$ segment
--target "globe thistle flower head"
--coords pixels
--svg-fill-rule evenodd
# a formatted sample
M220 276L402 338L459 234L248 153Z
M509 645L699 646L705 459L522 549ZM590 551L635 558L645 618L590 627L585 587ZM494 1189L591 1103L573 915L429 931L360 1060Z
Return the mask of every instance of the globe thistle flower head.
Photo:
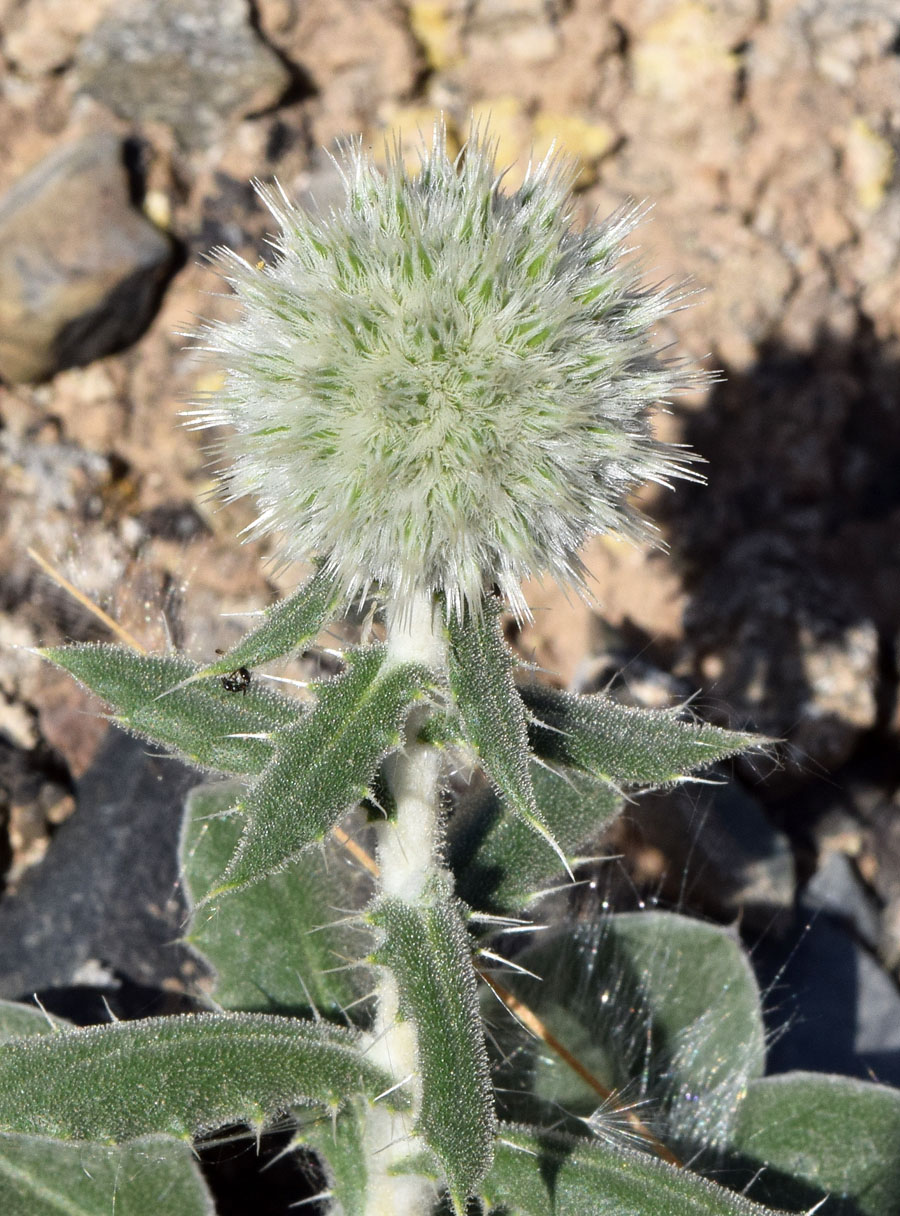
M326 215L309 215L280 192L259 188L279 226L273 265L253 267L235 254L220 250L218 260L242 307L238 320L206 324L203 344L223 358L227 382L221 395L192 413L195 426L227 425L222 474L230 498L253 494L260 508L250 535L277 531L286 558L323 557L350 597L377 585L396 600L421 592L442 592L453 613L479 612L486 590L495 584L520 618L528 615L519 583L537 573L584 587L579 547L594 532L637 534L648 528L626 501L636 484L688 475L690 455L651 437L648 411L695 375L662 359L654 346L653 327L678 301L672 291L641 288L634 269L622 264L623 243L638 219L634 210L578 232L570 215L571 170L552 155L530 169L520 189L504 194L489 142L474 135L457 160L450 159L440 126L411 174L396 149L382 173L357 141L344 146L338 162L347 192L344 205Z

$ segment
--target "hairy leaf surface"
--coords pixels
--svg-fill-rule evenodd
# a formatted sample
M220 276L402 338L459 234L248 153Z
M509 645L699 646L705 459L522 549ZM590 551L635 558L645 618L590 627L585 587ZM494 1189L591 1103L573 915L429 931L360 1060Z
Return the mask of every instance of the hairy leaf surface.
M445 1169L451 1195L460 1211L491 1164L494 1119L493 1100L469 944L457 904L453 899L437 896L432 904L412 906L396 898L381 898L374 908L373 921L385 934L375 957L393 972L399 988L401 1013L415 1025L418 1041L418 1061L423 1089L420 1132Z
M367 1062L357 1049L354 1035L323 1024L257 1015L196 1014L108 1025L10 1041L0 1046L0 1129L70 1139L123 1141L153 1133L183 1136L238 1120L258 1124L292 1105L321 1104L335 1109L355 1093L378 1094L391 1083L384 1073Z
M523 1127L500 1126L494 1166L480 1191L490 1205L502 1208L506 1216L766 1216L770 1211L685 1169L676 1168L645 1153L610 1146L601 1142L539 1133Z
M85 1143L69 1144L41 1137L0 1134L0 1210L8 1216L161 1216L214 1216L214 1205L188 1143L155 1137L119 1147Z
M297 1137L298 1141L312 1148L322 1160L330 1194L340 1206L343 1216L365 1216L367 1205L368 1160L365 1139L365 1113L357 1103L351 1103L333 1119L322 1119L303 1127Z
M215 1000L226 1009L272 1013L308 1011L310 1006L327 1018L336 1019L344 1008L371 990L371 978L364 967L348 970L342 965L349 959L364 957L371 949L371 939L363 923L344 924L346 910L367 903L371 886L357 864L351 867L347 854L337 844L324 850L310 850L284 870L242 890L225 895L213 906L194 910L186 938L210 961L217 974ZM189 793L181 856L189 893L205 893L224 870L238 843L244 819L231 809L242 790L234 782L197 787Z
M451 821L449 832L449 863L456 876L458 893L475 909L497 913L519 912L541 892L563 876L559 856L519 818L504 810L503 802L489 789L483 789L465 799ZM607 784L587 774L571 769L551 769L533 762L529 769L539 811L560 848L570 858L619 814L623 799Z
M335 610L339 599L338 587L332 575L323 567L291 595L267 609L262 624L248 633L224 655L197 672L200 677L225 675L242 666L250 669L286 655L303 650L316 636Z
M237 737L243 735L268 734L299 721L306 710L302 703L251 684L245 693L228 692L218 680L183 684L200 669L190 660L177 656L144 655L122 646L87 644L44 649L43 655L69 672L114 708L115 720L127 730L171 749L196 766L234 775L253 775L261 771L273 753L273 743L267 738Z
M52 1034L71 1025L66 1020L47 1014L37 1006L12 1001L0 1000L0 1044L10 1038Z
M521 999L599 1084L599 1088L577 1074L558 1054L525 1038L511 1024L496 1030L505 1061L495 1079L511 1116L534 1118L542 1110L590 1118L597 1110L597 1131L630 1129L608 1097L621 1092L628 1103L643 1102L638 1115L664 1141L687 1155L702 1147L725 1147L747 1082L763 1073L765 1040L757 984L738 940L729 931L668 912L649 911L608 916L593 924L584 922L538 938L533 946L516 956L516 962L541 976L541 981L514 974L503 981Z
M752 1183L749 1193L762 1201L795 1209L810 1209L826 1195L830 1196L821 1211L829 1216L898 1216L900 1212L900 1090L847 1077L795 1072L752 1081L739 1111L731 1145L747 1160L747 1169L737 1184Z
M581 696L533 684L520 690L530 715L529 736L535 754L548 761L581 769L615 785L660 786L677 780L702 767L766 742L757 736L724 730L705 723L679 720L672 712L625 707L601 695Z
M240 888L278 870L311 845L321 842L344 813L364 797L384 756L400 744L402 728L410 706L430 683L427 671L417 664L387 664L385 647L373 646L347 653L348 670L335 679L319 685L316 707L294 727L279 734L274 758L256 783L252 785L239 805L246 821L240 844L225 874L219 890Z
M451 613L447 614L450 684L457 704L468 741L479 757L487 774L510 809L557 850L558 845L538 805L529 768L529 749L525 708L512 677L513 657L502 635L499 604L489 601L478 619L472 613L462 622Z

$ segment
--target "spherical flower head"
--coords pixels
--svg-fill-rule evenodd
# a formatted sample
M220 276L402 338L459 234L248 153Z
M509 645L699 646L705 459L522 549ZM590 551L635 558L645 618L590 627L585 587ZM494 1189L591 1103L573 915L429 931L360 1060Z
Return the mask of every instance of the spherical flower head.
M579 547L594 532L635 534L645 527L626 499L636 484L687 475L688 455L651 437L648 412L692 376L659 356L653 328L678 300L671 291L641 288L635 269L622 263L623 243L638 219L633 210L581 231L573 227L570 200L571 168L552 156L530 169L521 188L506 194L488 142L475 135L454 161L438 126L415 174L407 171L397 148L382 173L357 141L345 146L338 161L347 193L342 208L313 217L278 192L259 190L280 227L274 265L254 267L227 250L217 256L243 307L238 320L204 326L205 346L225 358L226 387L210 404L193 412L197 426L228 425L221 473L231 498L252 494L261 508L250 534L277 531L285 558L322 557L350 596L378 586L394 599L441 591L453 613L479 612L486 591L495 584L519 616L528 615L519 584L536 573L584 586Z

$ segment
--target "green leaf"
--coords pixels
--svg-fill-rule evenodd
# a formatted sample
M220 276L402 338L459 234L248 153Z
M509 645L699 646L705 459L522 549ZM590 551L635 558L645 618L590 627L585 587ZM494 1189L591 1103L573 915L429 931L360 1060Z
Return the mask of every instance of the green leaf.
M296 1141L312 1148L322 1161L328 1184L329 1193L340 1206L343 1216L364 1216L367 1210L368 1178L368 1160L365 1139L365 1113L358 1104L351 1103L334 1118L318 1120L301 1128Z
M384 646L373 646L347 653L348 668L340 677L319 685L316 708L289 730L279 733L275 755L265 771L239 804L247 820L240 843L218 891L240 888L278 870L308 847L321 841L347 810L364 797L383 757L401 743L401 732L409 707L430 683L427 670L417 664L387 664Z
M451 1198L460 1211L491 1164L494 1120L493 1099L469 945L457 901L437 895L432 904L413 906L393 897L378 900L371 917L384 936L375 960L392 970L398 985L401 1015L414 1024L418 1043L418 1063L422 1081L422 1100L419 1131L444 1168Z
M241 1120L257 1126L292 1105L321 1104L334 1109L359 1092L374 1096L390 1086L391 1080L358 1052L355 1035L324 1024L247 1014L200 1014L147 1019L10 1041L0 1046L0 1129L59 1138L120 1141L155 1133L182 1136Z
M806 1211L826 1195L831 1196L821 1209L822 1216L898 1216L900 1212L900 1090L847 1077L795 1072L752 1081L739 1111L731 1146L747 1160L748 1169L737 1185L753 1180L749 1191L756 1199Z
M217 1003L228 1010L294 1014L311 1007L333 1021L344 1008L371 990L370 976L364 967L346 970L347 959L362 958L372 950L371 938L362 919L356 924L344 924L347 908L363 908L371 894L371 884L358 866L352 867L338 844L324 850L311 850L278 874L218 900L214 909L207 907L193 913L186 939L213 965L218 978L214 992ZM243 818L231 809L243 788L233 782L197 787L188 796L181 856L188 892L205 892L218 879L234 852L243 827Z
M47 648L40 653L67 671L113 707L117 723L136 734L173 750L196 766L226 773L249 776L261 771L273 752L272 740L237 736L271 733L299 721L307 708L301 702L252 685L245 693L228 692L220 682L184 683L198 671L197 665L182 657L145 655L124 647L92 644Z
M562 874L559 858L522 820L504 811L501 801L489 790L483 789L464 801L452 818L449 831L449 863L456 876L458 893L477 910L499 913L520 911ZM531 777L539 812L567 857L573 857L578 849L607 826L619 813L624 800L607 784L577 770L555 770L532 762Z
M457 704L468 741L479 757L488 776L500 792L509 808L549 844L565 863L565 859L538 807L529 769L529 750L525 709L512 677L513 657L502 635L499 604L488 600L480 617L470 614L461 622L453 613L446 613L450 685Z
M0 1134L0 1210L10 1216L157 1216L214 1216L215 1208L188 1143L158 1138L142 1140L121 1147L82 1143L68 1144L37 1137Z
M266 611L263 623L247 634L223 656L196 673L196 678L225 675L242 667L250 669L291 653L301 651L311 643L334 611L340 598L338 586L332 574L324 566L290 596L272 606Z
M592 924L585 922L539 937L534 945L516 956L516 962L542 978L513 975L503 980L609 1094L624 1093L628 1103L647 1103L638 1113L661 1139L687 1154L702 1148L726 1147L745 1085L763 1072L765 1044L758 989L751 969L737 939L726 930L671 913L648 911L613 915ZM595 1119L598 1133L624 1125L614 1106L559 1056L532 1041L522 1041L517 1052L508 1038L519 1033L499 1028L499 1049L505 1060L495 1080L499 1090L512 1091L505 1101L510 1114L534 1116L541 1108Z
M70 1025L67 1021L48 1014L35 1006L12 1001L0 1000L0 1044L11 1038L52 1034Z
M657 1046L657 1091L665 1105L666 1121L675 1139L689 1146L724 1147L742 1096L750 1079L762 1076L765 1066L765 1033L759 991L753 970L735 931L668 912L650 911L615 915L610 923L617 954L638 978L642 1000Z
M548 761L581 769L616 786L626 785L657 786L674 782L700 768L768 741L758 736L728 731L705 723L679 720L672 711L654 711L623 706L601 695L581 696L533 684L520 690L531 717L529 736L535 754Z
M772 1209L765 1209L688 1171L674 1167L646 1154L595 1141L538 1133L522 1127L501 1126L492 1170L479 1191L489 1205L502 1207L507 1216L766 1216Z

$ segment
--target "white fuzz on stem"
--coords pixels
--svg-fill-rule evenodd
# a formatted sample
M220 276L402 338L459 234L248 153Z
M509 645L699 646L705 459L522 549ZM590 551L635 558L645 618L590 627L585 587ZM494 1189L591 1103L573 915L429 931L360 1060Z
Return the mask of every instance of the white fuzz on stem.
M421 1101L421 1084L418 1074L415 1030L411 1022L400 1020L398 1012L399 1002L396 981L386 968L381 974L377 992L378 1010L373 1033L374 1039L367 1058L385 1069L399 1083L407 1080L413 1095L413 1110L398 1114L379 1106L369 1107L366 1125L368 1175L366 1216L421 1216L431 1210L437 1193L433 1182L419 1175L391 1175L390 1170L393 1165L403 1161L415 1147L412 1129Z
M409 717L403 748L390 757L385 765L385 774L396 808L395 817L379 826L379 860L383 893L415 904L422 896L434 869L438 830L440 755L436 748L418 742L417 737L429 711L427 707L414 707ZM388 662L418 662L439 675L446 670L446 651L440 621L440 610L432 595L422 594L394 604L388 618Z
M378 825L378 857L382 893L414 904L426 897L438 865L440 754L436 748L416 741L428 709L415 707L409 716L403 748L389 758L384 771L395 806L394 817ZM416 1035L413 1023L400 1019L397 985L388 969L381 969L377 992L378 1011L370 1059L380 1064L398 1083L408 1080L413 1096L413 1110L400 1115L376 1108L369 1113L367 1128L370 1173L366 1216L417 1216L429 1210L436 1193L432 1182L420 1176L390 1176L389 1167L410 1154L411 1130L421 1102L421 1082L418 1072ZM447 659L439 608L432 595L420 595L392 604L388 614L388 662L419 662L437 673L445 672Z

